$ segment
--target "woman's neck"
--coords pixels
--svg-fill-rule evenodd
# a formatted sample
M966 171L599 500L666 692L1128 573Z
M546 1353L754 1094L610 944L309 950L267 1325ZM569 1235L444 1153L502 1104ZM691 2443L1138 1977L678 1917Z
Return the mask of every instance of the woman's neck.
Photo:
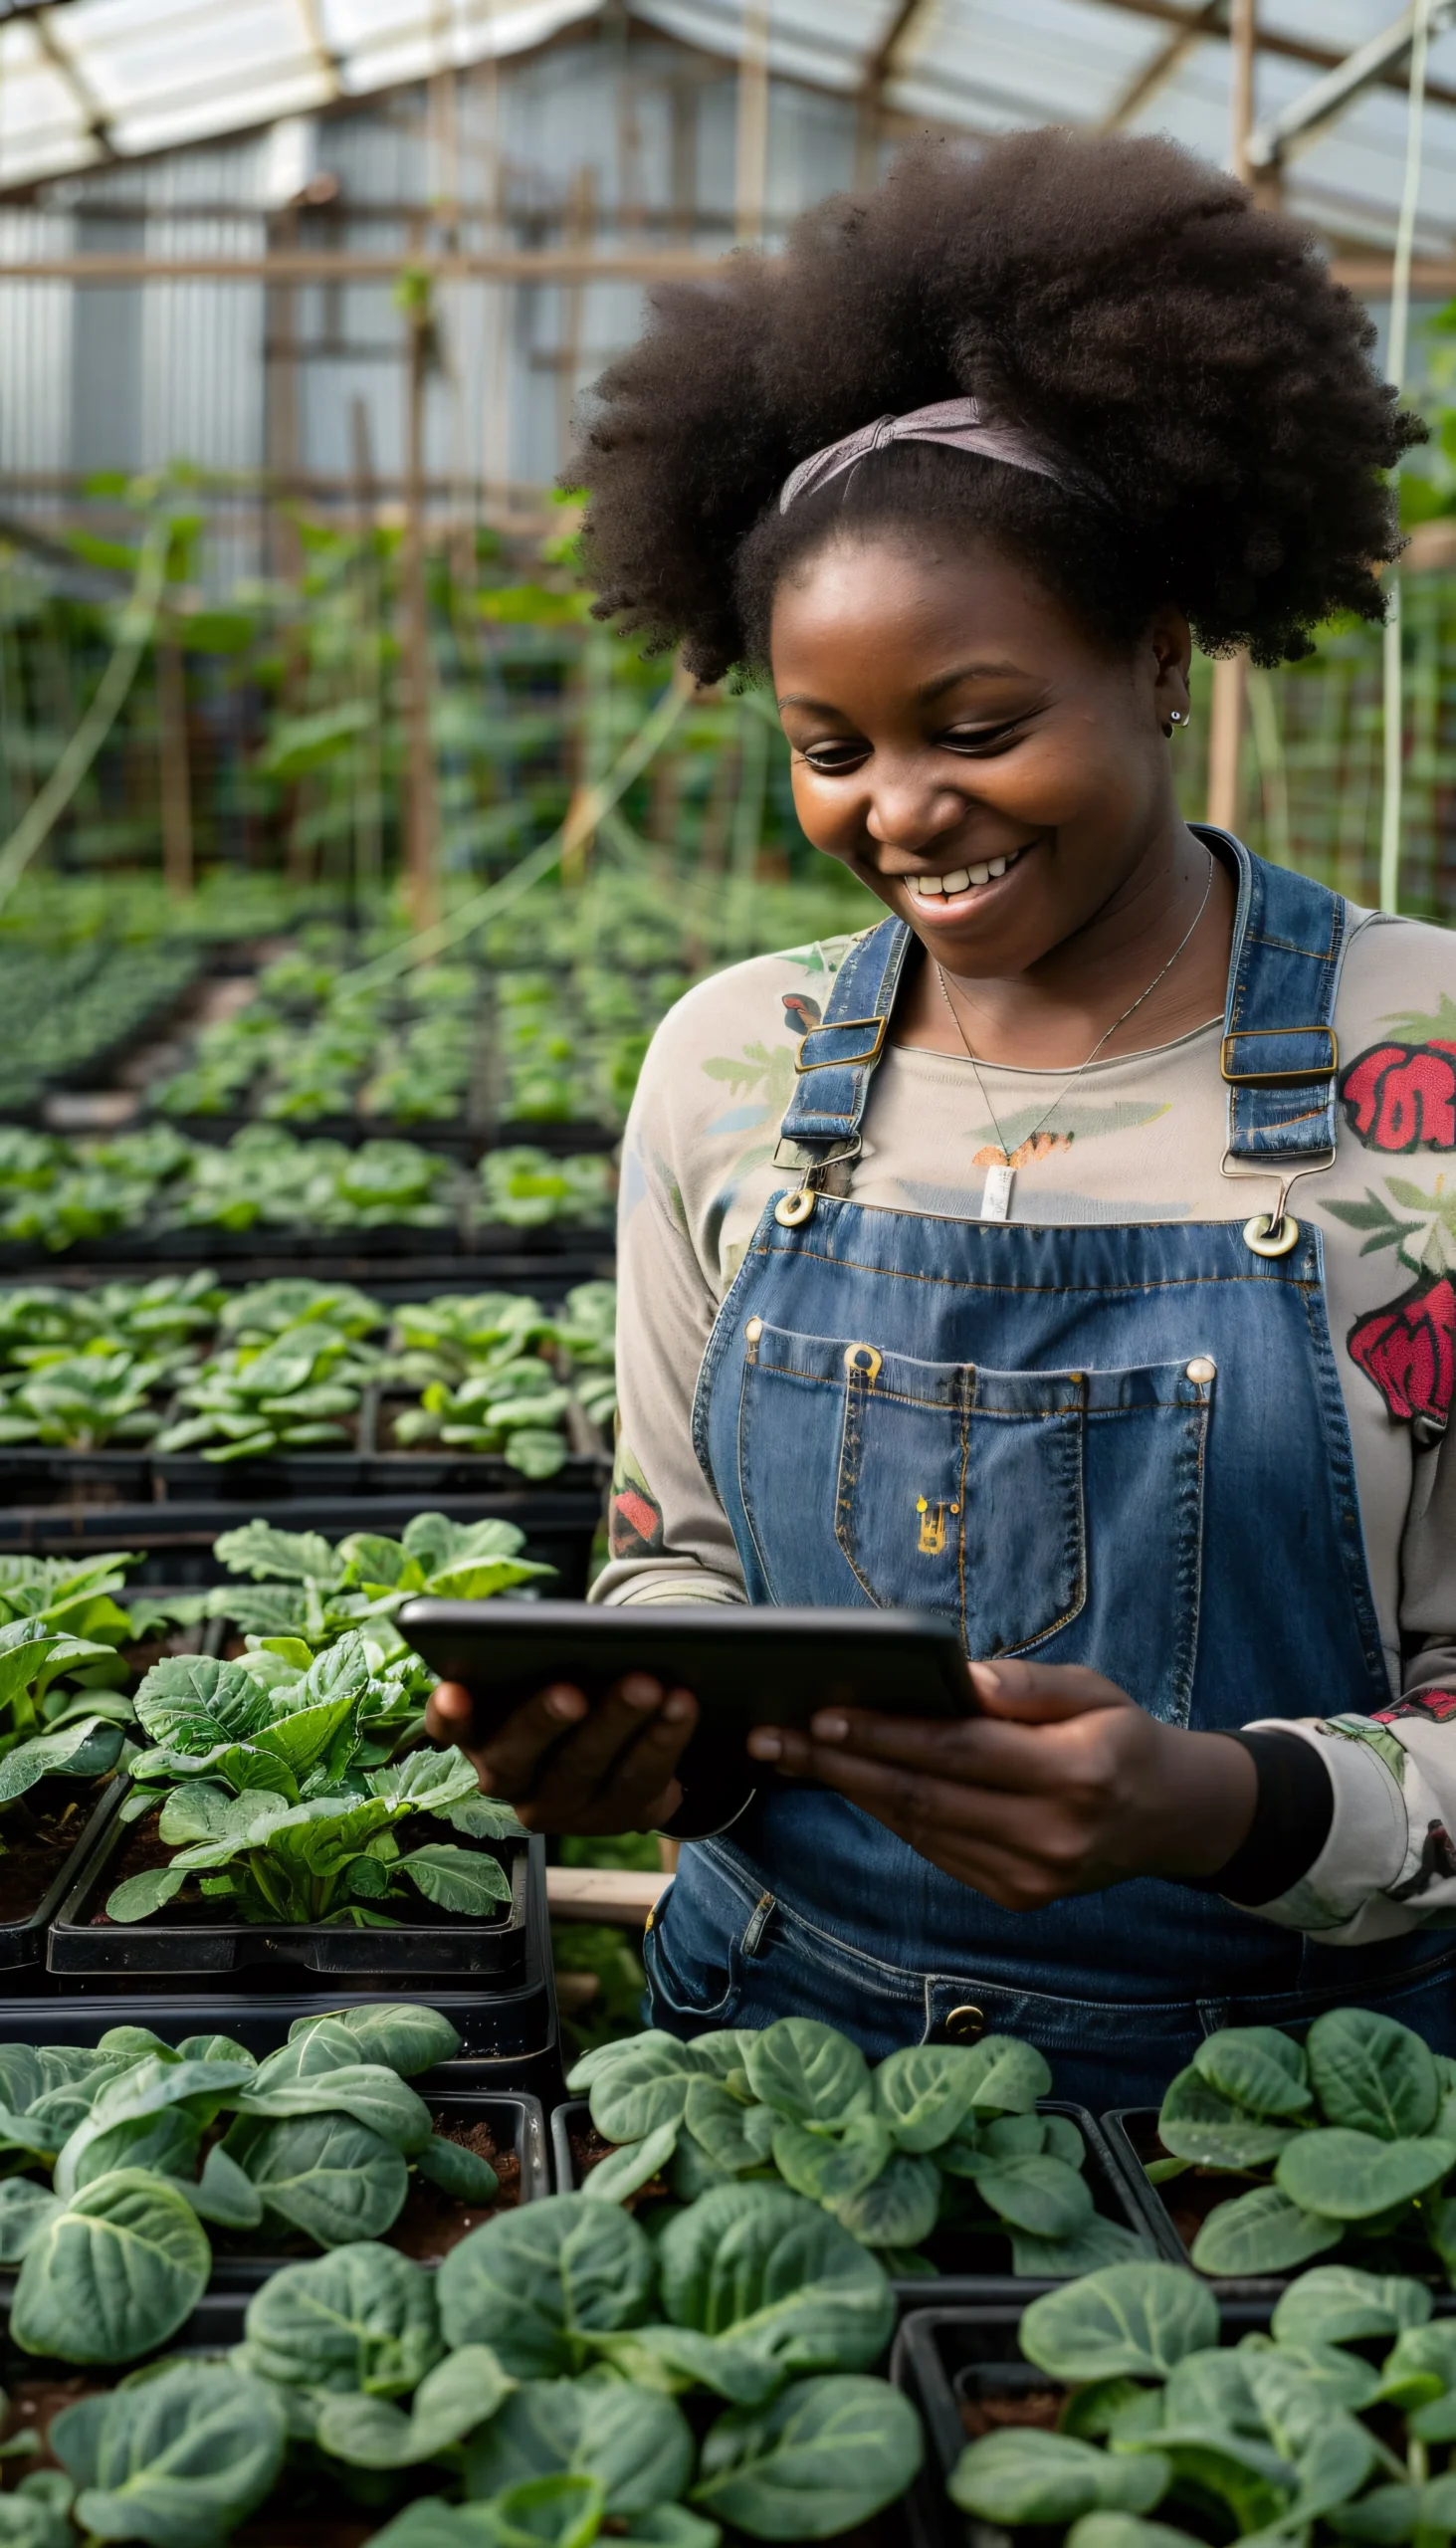
M982 978L946 973L942 981L934 960L918 962L897 1008L893 1040L961 1056L968 1045L978 1060L1020 1067L1074 1068L1085 1062L1115 1019L1138 1003L1103 1044L1099 1059L1169 1042L1224 1012L1236 898L1235 881L1223 862L1212 855L1193 833L1180 824L1171 859L1075 936L1020 975Z

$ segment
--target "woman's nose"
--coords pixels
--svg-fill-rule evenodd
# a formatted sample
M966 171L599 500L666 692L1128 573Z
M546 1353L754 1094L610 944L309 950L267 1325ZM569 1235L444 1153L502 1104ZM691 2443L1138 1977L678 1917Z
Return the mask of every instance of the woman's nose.
M923 852L961 822L967 809L962 795L936 779L908 770L898 774L877 773L865 821L871 837L886 847Z

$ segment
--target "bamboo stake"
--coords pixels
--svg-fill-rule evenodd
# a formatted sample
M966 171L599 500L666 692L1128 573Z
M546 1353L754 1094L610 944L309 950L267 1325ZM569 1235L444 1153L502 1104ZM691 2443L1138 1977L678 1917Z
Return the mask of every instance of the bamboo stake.
M174 636L162 626L155 649L158 716L159 771L164 880L168 894L177 901L190 900L195 886L184 659Z
M412 291L407 307L409 332L406 395L406 507L401 565L406 686L405 712L407 750L406 856L412 924L417 932L431 929L439 919L438 832L433 746L430 726L430 664L423 481L425 396L429 363L431 320L427 287Z

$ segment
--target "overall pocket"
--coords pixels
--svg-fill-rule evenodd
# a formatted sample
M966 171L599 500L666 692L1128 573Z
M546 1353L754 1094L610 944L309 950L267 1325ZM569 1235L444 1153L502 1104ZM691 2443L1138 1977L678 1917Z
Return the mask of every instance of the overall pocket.
M929 1609L955 1618L969 1656L1027 1653L1050 1662L1086 1662L1114 1679L1158 1718L1186 1722L1196 1656L1205 1441L1215 1374L1191 1380L1184 1362L1118 1371L996 1372L972 1365L928 1362L883 1350L872 1341L804 1337L762 1323L743 1370L738 1428L739 1488L773 1599L797 1603L867 1602Z

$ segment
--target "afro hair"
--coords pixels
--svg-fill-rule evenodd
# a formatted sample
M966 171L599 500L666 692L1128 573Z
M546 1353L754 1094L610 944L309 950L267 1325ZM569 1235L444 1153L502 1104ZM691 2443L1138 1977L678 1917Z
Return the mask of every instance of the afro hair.
M1024 558L1096 634L1131 644L1159 605L1178 606L1209 653L1246 646L1261 665L1309 653L1311 628L1337 611L1382 616L1378 569L1401 545L1386 472L1425 431L1370 366L1374 330L1360 303L1333 281L1312 239L1286 218L1256 209L1243 186L1164 141L1047 129L1011 135L978 149L929 142L910 150L873 194L832 198L797 222L783 255L734 255L710 282L660 287L642 339L605 372L586 404L570 484L589 491L583 552L601 616L683 655L701 680L765 663L772 590L795 557L827 536L898 522L988 538ZM804 457L879 416L969 393L1069 454L1112 500L1099 505L1021 470L928 445L893 445L779 516L778 488Z

